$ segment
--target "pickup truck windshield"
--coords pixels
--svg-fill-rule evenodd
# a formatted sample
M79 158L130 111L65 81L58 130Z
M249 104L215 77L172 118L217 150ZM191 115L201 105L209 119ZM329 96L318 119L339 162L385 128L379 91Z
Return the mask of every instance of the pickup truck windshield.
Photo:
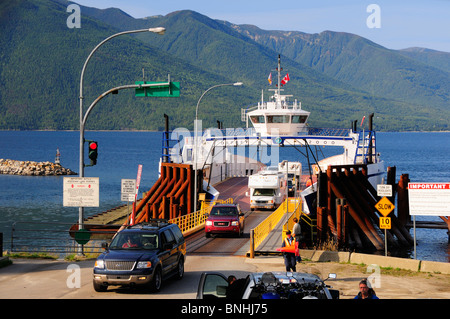
M112 241L110 245L110 249L158 249L159 242L157 234L149 233L142 233L124 232L116 235Z

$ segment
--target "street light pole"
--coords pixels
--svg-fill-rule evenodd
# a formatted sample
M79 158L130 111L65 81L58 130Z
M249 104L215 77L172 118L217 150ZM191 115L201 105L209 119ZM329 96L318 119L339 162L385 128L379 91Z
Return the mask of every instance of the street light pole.
M118 36L128 34L144 32L152 32L158 34L163 35L166 29L162 27L158 27L156 28L152 28L135 30L120 32L113 35L105 39L98 44L91 52L87 58L84 64L81 72L80 83L80 94L79 98L80 104L80 130L79 153L79 177L84 177L84 131L85 123L88 113L85 117L83 114L83 86L84 76L85 70L90 59L94 53L101 46L106 42ZM83 228L84 211L84 207L79 207L79 229ZM94 102L91 107L96 104Z
M198 109L200 102L205 94L211 90L218 87L225 86L241 86L244 84L241 82L234 82L236 83L221 84L213 86L209 88L205 91L203 93L197 102L195 119L194 124L194 154L193 158L194 164L194 212L198 211L197 210L197 192L198 194L197 187L198 182L197 165L197 157L198 159L197 145L198 133L197 135L198 125Z

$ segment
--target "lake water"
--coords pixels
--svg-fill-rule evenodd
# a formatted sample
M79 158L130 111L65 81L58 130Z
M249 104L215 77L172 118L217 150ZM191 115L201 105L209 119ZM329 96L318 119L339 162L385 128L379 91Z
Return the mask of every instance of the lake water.
M121 179L136 179L138 165L142 164L143 168L140 191L147 191L158 178L158 163L161 156L162 132L117 132L89 131L84 134L86 139L98 141L99 146L97 166L85 168L85 177L100 177L100 208L85 208L86 217L123 204L120 200L120 189ZM9 248L8 244L12 222L29 221L57 223L75 223L78 218L78 208L63 207L63 177L23 176L0 175L0 232L4 232L5 249ZM387 166L397 166L397 178L402 174L408 174L411 182L450 182L450 133L395 133L377 133L377 150L381 155ZM0 131L0 158L6 159L54 162L57 148L61 154L61 165L78 172L78 159L79 131ZM449 248L447 230L417 229L417 259L449 262ZM294 148L280 148L280 159L284 159L306 163L304 157ZM333 149L323 149L325 156L340 152L340 148ZM433 220L440 221L440 217L428 217L418 216L416 220Z

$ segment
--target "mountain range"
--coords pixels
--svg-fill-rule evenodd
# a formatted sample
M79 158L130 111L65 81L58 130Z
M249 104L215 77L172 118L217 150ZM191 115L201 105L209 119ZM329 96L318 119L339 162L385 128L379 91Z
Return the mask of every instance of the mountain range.
M450 53L418 48L391 50L354 34L328 31L310 35L299 31L267 31L252 25L237 25L230 22L211 19L197 12L186 10L174 12L167 15L136 19L118 9L98 9L81 6L81 28L68 28L66 21L70 13L66 11L69 2L62 0L6 0L0 4L0 129L32 130L39 129L74 130L79 129L79 86L81 69L88 55L97 44L111 35L121 31L161 26L167 28L164 36L147 33L118 37L105 44L93 55L86 70L84 84L84 104L86 108L102 93L118 85L132 84L136 81L166 81L169 73L171 80L181 82L181 96L177 98L149 98L135 97L133 92L124 90L104 98L90 114L86 128L108 130L162 130L164 123L163 113L169 115L171 128L184 127L192 129L196 105L203 92L213 85L239 81L244 83L244 87L224 87L213 90L203 98L199 107L199 119L204 120L203 127L214 126L217 120L222 120L224 127L244 127L244 123L240 121L241 109L251 106L261 100L261 91L268 98L268 76L276 67L279 53L284 73L289 72L290 80L284 87L286 93L301 101L304 109L311 112L309 126L324 127L350 127L350 122L375 112L375 127L379 130L448 130L450 126Z

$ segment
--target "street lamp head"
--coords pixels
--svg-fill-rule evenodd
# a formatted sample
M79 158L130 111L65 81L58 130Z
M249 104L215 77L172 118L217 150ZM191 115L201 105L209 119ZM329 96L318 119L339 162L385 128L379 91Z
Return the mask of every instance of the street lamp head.
M166 29L163 27L157 27L155 28L149 28L148 31L151 32L161 35L163 35L165 33Z
M232 84L235 86L241 86L244 84L241 82L237 82Z

